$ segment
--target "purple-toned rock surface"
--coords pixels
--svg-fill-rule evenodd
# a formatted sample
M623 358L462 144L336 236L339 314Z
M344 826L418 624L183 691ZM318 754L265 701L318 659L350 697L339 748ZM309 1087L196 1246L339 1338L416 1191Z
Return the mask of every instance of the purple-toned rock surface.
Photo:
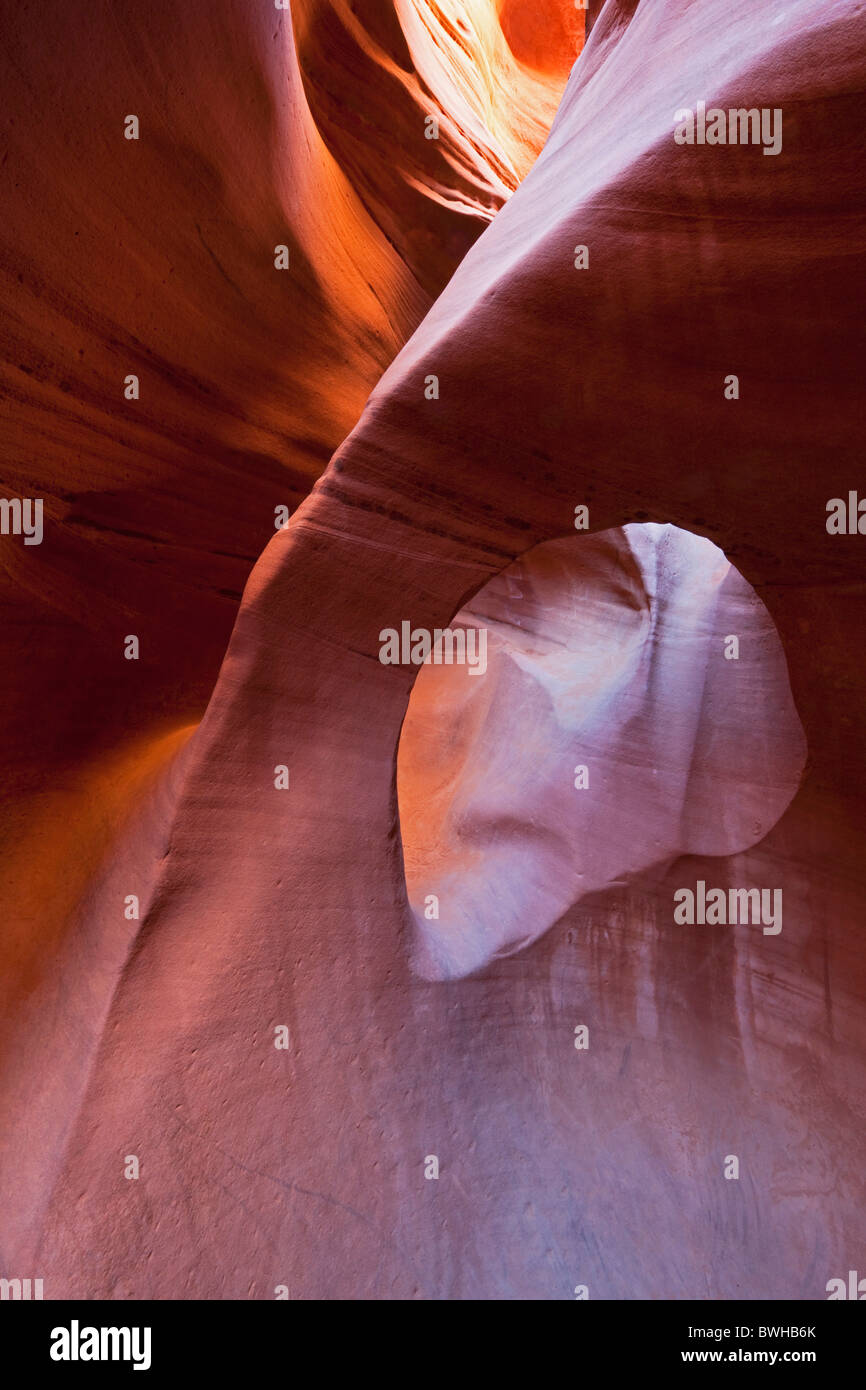
M3 536L5 766L4 973L0 1251L9 1272L44 1277L46 1298L291 1298L570 1299L580 1284L595 1298L824 1298L828 1279L862 1265L865 1060L863 538L827 532L826 503L862 486L863 112L866 12L859 0L611 0L590 10L590 30L538 159L451 276L453 265L529 164L502 73L525 92L562 87L562 47L539 69L515 6L472 6L478 33L506 8L494 82L486 42L424 38L405 7L298 4L294 17L306 91L287 14L235 0L192 6L95 2L41 20L29 6L0 4L14 59L5 69L7 215L2 232L6 496L45 496L44 545ZM645 666L660 688L623 687L674 791L659 809L625 783L629 722L597 710L597 746L617 769L620 825L600 837L593 890L534 903L525 863L504 920L490 897L491 937L532 944L461 979L423 979L403 860L397 793L398 746L417 668L380 663L380 631L400 625L440 629L529 550L571 537L576 506L588 507L588 548L623 594L591 644L596 659L640 620L608 533L636 522L674 526L715 543L743 578L724 581L743 654L715 681L704 681L721 611L708 609L698 640L676 640L679 597L706 584L699 540L681 542L688 572L664 579L670 633ZM675 113L701 103L784 112L783 149L676 144ZM698 885L783 892L783 930L676 922L674 893ZM444 145L427 150L423 125L434 101L443 112ZM540 721L502 710L529 746ZM122 397L128 371L143 385L135 410ZM532 798L554 810L557 792L526 781ZM579 795L613 818L594 779ZM123 141L126 113L141 116L140 141ZM128 633L142 638L137 664L122 657ZM273 534L275 506L293 508L289 527ZM458 973L489 958L469 943ZM274 270L274 246L289 245L289 271Z
M772 623L753 591L710 542L672 527L634 525L605 534L552 541L528 552L485 586L451 624L479 635L465 641L472 663L456 664L454 643L441 640L417 678L401 734L397 782L407 883L419 930L411 961L426 978L460 977L535 940L583 898L685 854L729 856L756 845L777 822L796 792L805 759L805 743L789 690L785 659Z

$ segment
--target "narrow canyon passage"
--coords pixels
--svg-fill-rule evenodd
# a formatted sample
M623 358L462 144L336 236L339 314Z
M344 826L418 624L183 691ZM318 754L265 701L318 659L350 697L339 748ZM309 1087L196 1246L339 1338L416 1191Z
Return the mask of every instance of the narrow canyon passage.
M827 530L827 501L858 487L863 444L856 402L862 356L864 10L857 0L610 0L589 10L588 37L570 5L464 4L303 2L286 11L228 0L191 8L94 3L37 32L15 5L0 3L15 39L2 268L12 310L4 330L6 495L45 497L44 544L4 536L4 976L0 1252L6 1269L39 1271L50 1297L422 1299L816 1299L861 1257L864 1075L863 567L857 537ZM483 598L529 582L540 553L566 546L594 579L576 588L587 653L514 649L484 673L380 660L384 629L444 630L462 614L500 622ZM422 875L454 848L447 835L506 817L518 849L450 921ZM676 143L674 113L701 102L785 112L782 150ZM675 919L676 893L782 892L783 926ZM466 804L435 790L468 735L449 707L452 676L476 687ZM588 786L578 789L561 728L594 729ZM509 792L486 805L485 767L524 756ZM586 839L599 869L578 892L561 866ZM546 633L561 591L542 573L537 610ZM650 748L668 792L651 796L637 750ZM123 658L128 633L140 637L140 660ZM561 760L569 796L548 790ZM100 51L98 84L82 59Z

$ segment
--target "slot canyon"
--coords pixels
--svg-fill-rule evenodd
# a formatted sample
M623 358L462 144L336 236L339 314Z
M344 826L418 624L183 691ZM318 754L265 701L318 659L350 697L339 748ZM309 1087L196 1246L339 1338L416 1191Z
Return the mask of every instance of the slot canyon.
M828 505L866 488L863 477L866 7L856 0L484 0L92 0L42 7L2 0L2 443L0 811L0 1276L39 1275L50 1299L469 1300L825 1300L828 1281L864 1266L866 1092L865 535L828 525ZM781 146L673 138L680 111L782 112ZM382 635L405 625L442 643L384 661ZM15 534L13 500L42 500L41 542ZM702 907L678 918L676 893Z

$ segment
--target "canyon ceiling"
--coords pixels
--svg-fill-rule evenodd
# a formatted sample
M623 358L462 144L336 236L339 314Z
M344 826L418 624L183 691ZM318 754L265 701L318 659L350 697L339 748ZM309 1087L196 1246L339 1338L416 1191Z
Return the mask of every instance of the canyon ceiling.
M865 6L856 0L611 0L584 11L559 0L207 0L91 0L48 8L2 0L2 496L43 501L42 543L0 535L0 709L1 1275L40 1274L49 1298L330 1299L573 1299L814 1299L863 1257L866 1081L864 536L829 530L827 502L866 489L863 467ZM675 114L699 107L784 113L782 146L677 142ZM381 660L382 632L486 631L486 669ZM783 918L676 920L677 892L781 892Z

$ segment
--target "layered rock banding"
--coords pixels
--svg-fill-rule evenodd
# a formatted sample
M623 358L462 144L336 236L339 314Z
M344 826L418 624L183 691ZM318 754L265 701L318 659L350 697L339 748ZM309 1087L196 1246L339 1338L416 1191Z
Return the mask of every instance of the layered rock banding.
M863 335L855 290L863 265L862 175L863 9L853 0L607 1L594 20L541 154L396 357L435 289L411 264L414 225L395 244L374 218L394 183L339 167L340 132L320 136L302 94L285 16L227 0L198 9L96 5L46 36L16 6L4 15L18 55L9 91L17 188L3 249L12 287L15 409L7 489L50 498L44 547L3 550L24 653L35 622L69 611L89 635L40 648L6 755L26 788L25 714L52 732L35 765L87 732L76 773L115 790L85 836L88 859L73 889L35 890L57 870L63 802L22 823L16 871L33 895L12 933L5 1109L3 1255L11 1270L41 1273L48 1297L291 1297L569 1298L578 1284L598 1298L817 1298L862 1246L863 905L861 559L856 539L826 533L825 500L856 486L861 445L856 408ZM757 593L777 626L810 756L798 792L776 828L728 861L692 859L581 899L535 944L462 980L425 980L410 968L414 923L406 891L396 796L396 753L415 671L378 662L378 632L403 618L435 630L527 550L571 533L575 504L587 504L593 533L637 522L670 524L713 540ZM786 919L781 935L674 925L672 889L697 880L782 886ZM676 146L674 111L699 100L784 110L784 150ZM388 362L359 419L314 487L254 565L204 718L191 733L234 605L213 585L231 540L223 588L238 585L276 502L296 501ZM112 403L130 357L163 383L135 424ZM153 669L133 688L119 644L136 627L152 632ZM122 182L113 140L138 105L144 133ZM101 733L81 713L102 681L113 691ZM62 252L45 228L45 207L63 206L72 235ZM458 190L454 218L466 219L467 187L489 186L489 159ZM271 252L288 237L293 265L277 289ZM160 501L161 537L141 541L146 511ZM86 83L81 55L103 55L101 86ZM67 100L68 124L45 125L57 91ZM79 705L58 700L56 671L65 668ZM740 1156L740 1181L722 1176L728 1154ZM123 1178L128 1153L142 1162L138 1181ZM592 1041L580 1055L571 1042L581 1024Z

